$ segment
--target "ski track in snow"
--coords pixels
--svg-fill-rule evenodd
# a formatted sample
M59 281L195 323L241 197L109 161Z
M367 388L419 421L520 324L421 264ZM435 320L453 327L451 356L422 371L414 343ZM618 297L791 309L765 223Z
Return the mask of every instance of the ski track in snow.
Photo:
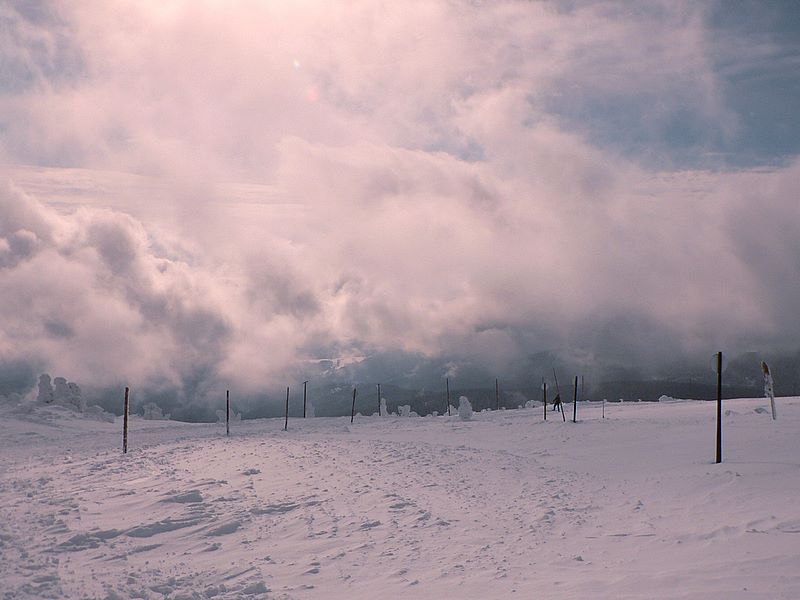
M726 401L726 463L713 466L713 404L698 402L608 405L602 421L599 406L579 406L581 423L541 422L540 409L480 413L467 423L454 418L384 418L292 420L285 434L274 420L243 422L225 439L223 426L132 420L131 451L124 457L118 449L119 425L75 420L20 420L6 412L0 432L0 598L441 598L739 598L800 598L800 519L795 505L800 487L800 401L781 399L781 420L774 422L756 411L763 400Z

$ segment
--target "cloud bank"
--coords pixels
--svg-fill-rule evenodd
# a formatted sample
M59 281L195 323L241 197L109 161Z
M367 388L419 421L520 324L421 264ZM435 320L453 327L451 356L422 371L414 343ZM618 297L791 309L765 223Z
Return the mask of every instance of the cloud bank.
M4 85L0 91L0 156L4 172L0 201L0 362L107 386L136 381L192 399L231 382L249 394L318 372L321 359L400 354L520 375L538 352L556 352L598 369L630 364L649 373L674 357L728 350L795 348L799 327L793 314L800 303L800 220L793 194L800 182L800 161L790 153L768 168L735 168L724 159L751 124L735 108L722 65L730 40L714 23L710 7L671 2L640 8L605 2L577 4L436 2L327 4L309 1L284 3L142 2L11 3L2 8ZM752 62L773 56L763 44L739 51Z

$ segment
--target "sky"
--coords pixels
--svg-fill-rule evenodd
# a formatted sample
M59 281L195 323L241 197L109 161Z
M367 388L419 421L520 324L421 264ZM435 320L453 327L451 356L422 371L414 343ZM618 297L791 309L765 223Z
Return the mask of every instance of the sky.
M355 364L395 365L410 382L418 370L457 377L472 369L504 375L526 373L541 355L578 361L589 371L630 368L646 376L681 357L709 357L713 351L797 351L800 293L800 118L800 5L787 1L665 2L381 1L7 1L0 3L0 368L5 392L28 390L42 371L96 387L130 384L192 400L229 385L250 394Z

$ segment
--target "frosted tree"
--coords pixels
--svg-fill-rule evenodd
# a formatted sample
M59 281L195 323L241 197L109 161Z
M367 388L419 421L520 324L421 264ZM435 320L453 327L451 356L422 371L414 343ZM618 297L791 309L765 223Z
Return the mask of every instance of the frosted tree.
M410 405L402 405L398 407L398 412L400 417L415 417L419 415L416 412L412 411Z
M53 402L54 398L54 391L51 382L51 378L49 374L43 374L39 376L38 387L38 392L37 401L39 402L48 404Z
M459 400L458 413L460 419L464 421L471 420L473 414L473 410L468 398L464 396L460 396Z
M86 407L85 401L82 397L81 389L77 383L71 382L67 382L67 402L82 412L84 412Z
M169 414L164 414L161 408L154 402L149 402L142 407L143 411L143 420L169 420L171 415Z
M774 396L773 379L768 365L762 361L761 366L764 377L764 382L765 396L770 399L772 415L773 420L776 420L776 409Z
M67 404L69 401L70 392L67 384L67 380L63 377L57 377L53 380L54 388L54 392L53 396L56 403L63 404Z

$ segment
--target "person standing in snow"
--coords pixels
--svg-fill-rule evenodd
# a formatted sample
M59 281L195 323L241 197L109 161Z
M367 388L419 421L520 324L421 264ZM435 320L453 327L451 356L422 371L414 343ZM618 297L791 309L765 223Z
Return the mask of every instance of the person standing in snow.
M557 393L553 401L553 410L563 412L563 409L560 397L560 393Z

